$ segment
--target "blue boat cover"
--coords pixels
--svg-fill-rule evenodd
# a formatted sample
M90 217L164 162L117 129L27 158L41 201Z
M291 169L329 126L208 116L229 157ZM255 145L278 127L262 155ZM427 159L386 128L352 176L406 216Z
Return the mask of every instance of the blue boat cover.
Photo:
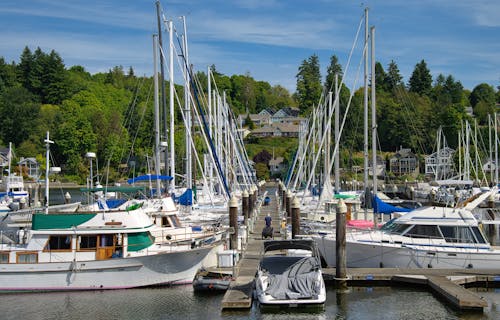
M163 180L169 181L173 179L171 176L161 175L141 175L143 176L139 176L132 179L128 179L126 183L131 184L138 181Z
M187 189L179 198L179 204L188 206L193 204L193 194L192 189Z
M373 208L375 213L379 213L388 214L395 212L408 212L412 211L411 209L403 208L394 206L383 201L377 196L372 197L372 202Z

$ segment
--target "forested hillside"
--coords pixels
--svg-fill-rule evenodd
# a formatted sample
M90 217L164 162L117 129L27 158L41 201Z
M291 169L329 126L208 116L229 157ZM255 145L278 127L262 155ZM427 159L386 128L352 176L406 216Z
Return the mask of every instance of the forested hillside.
M91 151L97 154L100 167L109 167L110 181L132 174L123 166L134 161L136 173L147 170L147 158L152 156L153 142L153 81L151 77L135 76L133 68L113 67L106 73L89 74L83 66L66 67L62 58L54 51L47 53L38 48L33 52L26 46L17 62L8 62L0 57L0 145L14 144L16 157L37 157L42 164L45 134L48 130L55 143L52 149L55 165L62 166L65 178L83 183L88 171L85 153ZM379 142L382 151L394 151L401 146L411 148L418 153L429 153L432 149L437 129L442 126L451 147L456 146L458 133L463 119L471 119L465 109L470 106L479 125L487 125L488 114L493 114L500 99L499 91L487 84L478 84L471 92L463 88L460 82L451 75L440 75L434 80L423 59L416 64L411 77L405 82L399 72L397 64L393 61L385 68L378 62L376 66L377 112ZM306 118L326 88L333 88L334 74L343 75L336 55L332 57L323 83L318 56L313 55L298 65L296 93L292 94L284 87L253 79L250 74L229 76L219 73L213 65L212 70L219 92L225 91L227 99L235 114L256 113L266 108L298 107ZM343 149L355 152L362 149L363 88L358 89L351 97L351 90L344 85L341 92L341 110L345 111L349 100L352 99L343 137ZM177 112L176 147L178 160L182 162L184 144L180 112ZM206 72L196 72L196 78L201 90L206 91ZM182 86L176 85L177 95L183 99ZM285 156L290 157L290 150L284 150Z

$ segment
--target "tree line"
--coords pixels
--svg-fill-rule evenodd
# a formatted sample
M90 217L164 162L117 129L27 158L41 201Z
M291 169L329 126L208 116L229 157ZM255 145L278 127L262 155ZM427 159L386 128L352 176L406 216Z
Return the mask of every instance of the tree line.
M485 83L479 84L470 91L464 88L462 84L451 75L439 74L434 80L424 59L416 64L409 80L405 83L395 61L391 61L385 70L380 62L376 62L375 71L377 123L380 151L397 151L400 147L411 148L415 152L422 154L430 154L434 146L438 127L442 127L450 147L456 148L458 144L458 133L465 119L473 123L475 118L479 126L487 126L488 114L493 115L500 101L500 85L496 89ZM324 83L322 79L318 56L314 54L300 64L297 75L297 89L294 95L303 114L308 114L320 99L323 92L334 91L335 73L339 78L339 84L343 74L337 56L331 56ZM364 89L360 88L352 94L352 99L342 139L344 148L358 151L363 149L363 105ZM344 84L340 91L339 101L342 115L344 114L352 93ZM468 107L472 107L472 116L467 111Z
M38 48L33 51L25 47L17 62L7 62L0 56L0 145L14 144L16 157L35 157L43 164L45 135L48 130L54 143L51 149L54 165L61 166L67 179L83 183L88 173L88 161L84 156L89 151L97 153L100 168L106 167L109 181L147 171L153 148L153 77L136 76L132 67L115 66L106 72L91 74L82 66L66 67L61 56L53 50L47 53ZM402 146L428 153L438 128L441 124L452 146L462 119L469 119L465 107L471 106L479 124L486 124L488 114L495 112L495 104L500 102L500 92L487 84L479 84L470 92L451 76L440 75L433 81L424 59L417 64L409 81L404 83L395 62L391 61L386 71L380 63L376 63L377 118L381 149L393 151ZM320 73L319 58L313 54L298 67L296 92L292 94L284 87L256 80L249 74L227 76L217 71L215 65L210 68L219 92L226 92L226 98L235 115L259 112L266 108L298 107L305 118L318 102L322 93L332 88L336 73L342 78L342 68L335 55L331 57L324 82ZM344 135L345 147L354 150L362 150L362 117L363 89L354 92ZM184 138L181 112L176 109L176 157L179 170L183 170ZM199 71L195 75L200 93L207 94L207 73ZM351 90L344 85L340 92L341 111L345 111L351 95ZM182 102L182 85L175 85L177 95ZM285 156L293 153L288 149ZM257 149L250 157L261 151Z

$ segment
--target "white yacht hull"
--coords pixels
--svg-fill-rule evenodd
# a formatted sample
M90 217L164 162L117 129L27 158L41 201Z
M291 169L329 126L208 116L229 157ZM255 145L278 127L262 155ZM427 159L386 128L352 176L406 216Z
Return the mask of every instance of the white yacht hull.
M416 245L407 245L384 243L374 243L346 240L346 255L347 267L356 268L377 268L381 267L392 268L463 268L486 269L500 269L500 250L490 249L482 249L477 247L463 248L456 248L440 246ZM335 267L336 263L335 238L315 236L316 243L321 254L329 266Z
M175 251L144 256L88 261L40 263L34 264L3 264L0 269L0 291L51 291L74 290L94 290L119 289L192 282L197 270L202 266L202 262L215 247L211 246L184 251Z

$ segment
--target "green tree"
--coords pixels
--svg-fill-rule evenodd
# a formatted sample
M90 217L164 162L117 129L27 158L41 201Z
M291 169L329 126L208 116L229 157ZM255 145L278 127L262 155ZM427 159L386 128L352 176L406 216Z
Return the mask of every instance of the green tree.
M256 165L255 166L257 179L262 180L269 180L270 176L270 171L268 166L264 163L256 163Z
M338 61L338 57L336 55L332 55L330 59L330 64L327 69L327 74L325 82L325 87L327 91L332 91L333 93L335 86L335 75L338 75L338 85L340 85L340 81L342 80L343 72L342 67Z
M471 93L469 97L470 105L472 106L474 113L479 120L480 124L485 124L487 120L487 115L495 113L495 107L496 101L495 92L492 86L485 83L481 83L474 88Z
M297 85L296 94L299 104L299 108L302 114L306 114L315 104L319 102L322 90L321 83L321 78L319 60L318 56L314 54L308 60L304 60L299 68L298 74L296 75L297 79Z
M1 139L5 142L11 142L18 147L22 142L30 137L36 130L34 122L38 117L40 109L39 103L35 101L34 97L26 88L20 87L12 87L4 90L2 95L0 97L0 113L3 117L0 117L0 133Z
M409 91L414 92L420 95L428 95L431 93L432 85L432 77L425 61L421 60L418 64L416 64L415 68L410 78L409 83Z
M402 79L403 79L401 75L398 67L396 63L392 59L390 63L389 63L386 76L383 82L384 84L386 89L392 92L393 91L398 87L402 85Z
M385 81L387 75L381 63L380 62L376 62L375 67L375 78L376 90L377 92L382 91L387 91L388 87Z
M16 78L16 68L15 64L6 64L4 58L0 56L0 92L6 88L9 87L15 86L17 81Z
M255 125L251 118L250 119L250 114L247 114L247 116L245 120L245 125L249 128L247 129L251 130L255 129Z

